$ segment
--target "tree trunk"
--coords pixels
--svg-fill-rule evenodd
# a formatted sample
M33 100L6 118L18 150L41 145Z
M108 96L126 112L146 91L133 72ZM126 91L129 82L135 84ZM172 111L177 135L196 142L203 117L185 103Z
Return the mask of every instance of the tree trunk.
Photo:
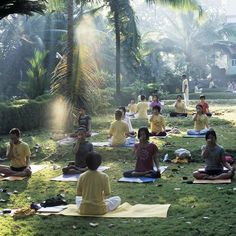
M118 9L119 10L118 4L119 3L115 2L115 6L114 17L115 25L116 43L116 94L117 98L120 97L121 92L120 87L120 66L121 62L120 47L120 30L119 13Z
M67 48L68 52L67 61L67 72L68 80L72 80L73 74L73 51L74 37L73 20L73 4L74 6L73 0L68 0L67 11L68 18L67 19Z

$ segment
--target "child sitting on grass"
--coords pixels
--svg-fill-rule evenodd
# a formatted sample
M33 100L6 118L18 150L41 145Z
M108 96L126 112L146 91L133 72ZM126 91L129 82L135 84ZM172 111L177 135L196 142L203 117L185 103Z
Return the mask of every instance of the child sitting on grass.
M207 134L205 133L209 130L208 123L208 119L206 115L206 114L203 113L203 109L202 105L198 104L196 107L196 115L195 113L193 117L194 125L194 129L188 130L187 133L188 135L192 135Z
M77 190L76 203L81 215L102 215L108 212L115 210L120 204L121 200L119 196L112 197L107 199L104 198L109 195L110 195L111 191L108 175L102 172L97 171L97 168L101 165L102 159L100 154L94 152L90 152L86 157L86 163L88 167L88 170L80 176L77 186Z
M143 177L160 178L161 176L159 169L158 170L159 165L157 156L158 150L157 146L153 143L149 143L149 135L150 135L147 127L143 127L138 130L138 133L139 143L134 145L134 154L136 158L136 166L134 170L124 172L123 175L125 177ZM157 169L157 171L154 170L154 164L156 165Z
M161 108L158 106L154 106L152 109L152 115L150 119L151 129L151 136L165 136L168 134L165 131L165 122L164 118L160 113Z
M217 139L216 132L212 129L211 129L206 133L205 140L206 138L206 143L207 144L202 147L202 156L205 160L206 166L204 171L195 171L193 174L194 178L199 179L208 179L212 180L219 179L228 179L233 177L234 173L234 169L230 165L230 164L226 162L225 158L225 154L224 150L221 146L216 143ZM226 167L227 169L228 170L224 171L223 167Z
M93 151L93 146L90 142L86 140L87 133L85 128L84 127L80 127L78 130L77 135L77 140L73 148L73 151L75 155L75 160L74 162L70 162L67 166L62 169L63 174L78 174L83 172L87 170L86 160L85 158L87 154L88 153Z
M118 110L116 110L115 113L115 121L111 123L110 129L109 132L109 138L111 138L111 146L124 146L126 142L126 137L130 136L129 135L129 129L128 124L124 121L122 119L122 111Z
M209 106L206 100L205 95L201 95L200 97L200 101L199 104L202 105L203 109L203 113L210 117L212 116L212 113L209 112Z

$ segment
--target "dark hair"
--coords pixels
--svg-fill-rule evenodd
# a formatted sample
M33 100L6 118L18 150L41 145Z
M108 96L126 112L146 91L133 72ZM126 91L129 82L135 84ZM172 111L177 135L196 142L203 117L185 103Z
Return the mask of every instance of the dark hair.
M177 95L178 96L175 98L181 97L179 98L183 99L183 96L181 95Z
M141 134L140 134L143 130L145 133L148 141L150 136L150 135L149 131L147 127L141 127L140 129L139 127L138 133L138 137L139 139Z
M186 78L187 77L185 73L184 75L183 73L182 78Z
M124 116L126 112L126 108L124 106L120 106L118 109L123 111L124 114Z
M89 152L86 156L86 162L88 169L93 170L97 170L97 168L101 165L102 161L102 158L100 154L96 152Z
M18 137L20 137L21 132L20 131L18 128L12 128L9 133L9 134L13 134L17 136Z
M145 95L141 95L141 101L145 100L146 98L146 96Z
M154 109L159 111L158 112L162 111L161 110L161 107L159 106L155 106L151 109L154 110Z
M151 97L156 97L158 101L159 97L157 94L155 94Z
M214 136L216 140L217 138L216 132L212 129L210 130L208 130L205 136L206 141L210 135Z
M86 130L87 132L86 127L82 126L80 126L77 131L77 132L81 131L86 132Z
M196 108L198 107L202 107L200 108L203 109L203 106L200 104L198 104L197 103Z
M79 108L80 111L82 109L86 111L86 108L84 106L82 106L80 107Z
M115 112L115 116L122 117L122 112L121 111L117 109Z
M200 100L201 98L205 99L205 95L200 95Z

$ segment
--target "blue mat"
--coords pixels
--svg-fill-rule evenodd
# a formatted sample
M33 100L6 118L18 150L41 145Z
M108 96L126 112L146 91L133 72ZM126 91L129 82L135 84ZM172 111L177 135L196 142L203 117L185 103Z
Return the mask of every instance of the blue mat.
M205 133L204 135L198 134L200 135L188 135L182 136L185 138L205 138Z
M142 177L123 177L119 179L118 182L122 182L133 183L152 183L156 181L157 180L156 178Z

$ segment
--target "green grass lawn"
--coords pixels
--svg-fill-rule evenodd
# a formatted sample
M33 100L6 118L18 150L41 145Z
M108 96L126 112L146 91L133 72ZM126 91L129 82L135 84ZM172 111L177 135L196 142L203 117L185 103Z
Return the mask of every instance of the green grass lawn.
M200 157L200 147L205 143L203 139L186 139L181 137L185 131L193 126L190 117L186 119L176 118L166 118L167 125L178 127L184 132L180 135L173 135L164 140L152 140L157 143L161 159L167 152L172 159L175 150L182 147L192 151L193 163L181 165L170 164L160 180L150 184L140 184L118 183L117 180L122 176L122 172L134 167L135 162L131 156L132 148L115 148L103 147L95 149L103 155L103 164L111 167L106 173L110 176L112 195L118 195L122 198L122 202L150 204L162 204L167 203L171 204L167 218L131 218L89 218L56 216L42 216L36 215L21 219L14 220L11 216L0 216L0 236L19 235L23 236L34 235L41 236L62 235L92 235L96 236L113 235L153 235L184 236L201 235L205 236L226 235L236 235L236 210L235 206L236 184L235 179L230 185L196 185L183 183L183 176L192 181L192 172L204 164ZM76 188L76 182L52 182L48 180L61 174L61 169L52 170L54 165L64 166L70 160L74 158L70 147L57 147L56 142L51 139L52 135L48 130L41 130L23 134L23 140L29 143L33 153L32 162L47 164L48 168L35 174L28 180L17 182L0 182L0 188L5 188L10 192L17 190L18 194L9 195L0 192L0 199L6 199L8 202L0 202L0 209L7 208L28 207L32 201L41 202L60 193L64 194L69 203L74 203ZM209 122L210 126L214 127L218 135L218 142L229 152L236 156L236 125L235 121L236 107L233 103L227 106L220 102L211 106L211 111L223 111L224 115L211 118ZM95 131L99 131L99 135L92 137L90 141L105 141L109 124L114 119L112 115L93 117L93 127ZM2 136L0 142L0 150L3 155L7 136ZM133 125L136 130L145 123L134 119ZM37 142L42 147L39 152L35 153L33 147ZM90 227L89 222L98 222L98 227ZM172 145L166 146L166 141ZM159 163L165 166L166 163ZM181 188L177 192L176 188ZM167 111L171 109L167 107Z

